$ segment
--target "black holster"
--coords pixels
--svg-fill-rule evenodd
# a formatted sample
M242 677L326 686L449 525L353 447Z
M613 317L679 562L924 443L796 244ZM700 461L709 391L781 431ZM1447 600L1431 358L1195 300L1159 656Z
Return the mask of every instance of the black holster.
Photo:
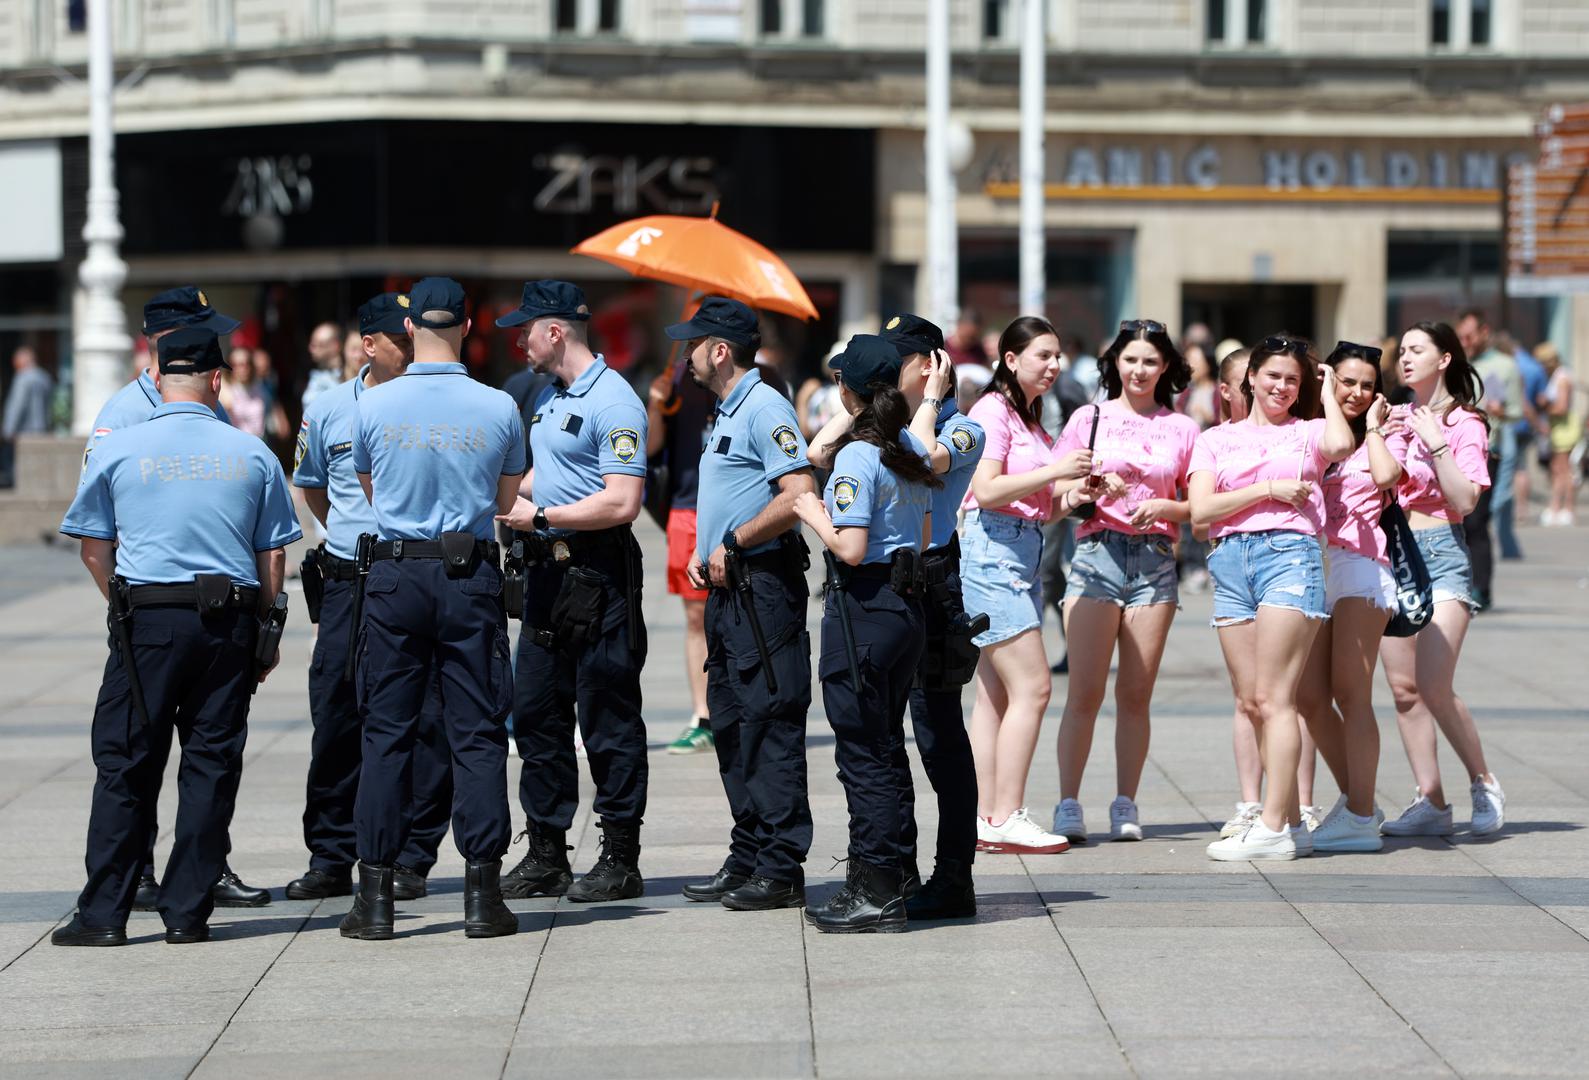
M300 566L300 579L308 615L312 624L319 624L324 596L325 576L321 561L324 555L324 546L308 549Z
M550 635L548 643L572 653L578 653L600 636L606 609L606 578L598 571L587 567L575 566L564 571L563 581L550 611L550 627L541 633Z
M276 596L265 618L261 621L254 652L254 677L250 692L256 689L263 674L268 671L277 654L282 639L287 618L288 598L284 591Z
M949 558L924 558L924 603L938 609L939 617L928 617L929 630L917 678L918 685L928 692L958 692L974 675L980 656L980 649L973 639L987 629L991 622L986 614L968 616L948 585Z
M373 551L377 538L374 534L361 533L356 546L355 567L355 576L351 601L351 615L344 673L344 680L350 682L354 677L361 631L365 589L373 557Z
M108 616L108 625L119 652L128 681L133 716L144 729L148 727L149 719L138 670L136 666L131 636L131 613L128 582L118 574L109 577L108 588L109 603Z
M508 553L503 565L503 597L505 613L508 617L523 620L526 596L525 547L523 539L514 539L508 549Z
M899 596L919 595L922 590L923 575L921 554L913 548L899 548L894 551L890 563L889 587Z
M230 606L234 584L228 574L195 574L194 583L197 611L202 617L221 613Z

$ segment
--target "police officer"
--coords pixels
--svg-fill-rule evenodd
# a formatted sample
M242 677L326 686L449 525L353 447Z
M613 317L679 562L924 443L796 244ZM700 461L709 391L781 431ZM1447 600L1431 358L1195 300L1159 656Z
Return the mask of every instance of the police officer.
M157 342L164 336L182 327L206 328L221 337L233 332L241 323L214 310L203 291L187 284L156 294L144 305L142 329L152 361L157 358ZM90 455L100 440L115 430L141 423L152 417L162 401L155 382L156 364L152 363L112 396L98 412L83 454L85 476ZM225 864L213 890L217 906L248 907L267 905L271 900L268 890L247 885ZM133 910L155 911L159 893L154 874L154 847L159 826L152 821ZM213 410L223 422L230 422L224 408L216 401Z
M429 681L438 677L455 778L453 813L455 842L465 859L465 932L470 938L515 934L518 920L502 901L499 883L500 862L512 835L505 780L507 738L504 720L511 705L510 657L493 514L511 508L525 464L521 422L511 397L473 381L458 358L470 326L463 289L450 278L424 278L411 289L405 327L413 339L414 359L402 376L360 393L352 436L353 467L373 506L377 532L365 589L362 650L355 669L364 742L355 816L360 881L353 907L341 923L341 935L370 941L394 936L394 871L407 839L414 745Z
M957 510L985 447L982 426L958 412L954 391L954 375L939 327L917 316L903 313L890 319L880 335L900 353L902 368L898 386L910 410L912 434L928 448L933 471L943 479L943 486L932 491L932 539L923 559L926 642L922 665L910 696L910 710L917 749L938 801L938 828L935 871L924 887L907 898L907 916L913 919L969 918L977 912L970 869L975 855L977 786L974 761L962 711L962 688L974 673L978 654L964 609L959 574L959 545L956 530ZM917 833L914 817L914 790L902 745L895 765L906 802L901 841L907 855L906 876L914 873Z
M306 559L300 579L319 629L308 678L313 729L303 827L311 858L308 872L286 886L289 900L349 895L355 854L354 807L361 765L362 736L349 660L357 628L354 610L360 606L359 536L378 531L373 510L361 487L352 462L353 428L363 391L400 377L413 359L412 341L405 330L407 296L389 292L377 295L358 309L361 343L367 362L355 377L319 395L305 412L297 439L293 484L304 491L309 510L326 526L326 541ZM434 680L421 719L413 760L413 802L411 828L394 871L394 899L409 900L426 896L428 875L450 822L452 799L451 760Z
M902 836L904 805L896 764L903 742L903 716L923 649L920 552L931 539L930 492L943 484L933 473L923 445L905 429L909 410L897 386L902 365L895 345L877 335L855 335L831 364L841 373L840 398L853 423L839 443L823 500L809 493L796 499L796 512L824 543L830 576L822 626L822 650L818 670L826 711L835 735L835 755L851 812L847 883L821 908L807 910L806 920L823 932L893 932L905 928L906 916L901 884L906 857Z
M215 901L211 891L229 851L228 830L241 773L251 690L280 659L274 646L263 659L258 653L259 617L273 609L284 572L284 547L301 536L283 470L261 441L220 422L214 414L225 362L214 330L184 327L163 337L157 345L159 404L148 421L101 436L60 531L81 539L83 561L111 604L113 640L92 724L93 757L97 768L86 855L87 880L73 921L51 936L57 945L125 945L125 924L134 899L173 732L179 735L182 757L175 841L157 899L169 943L204 942Z
M647 431L646 411L635 392L588 344L589 309L581 289L562 281L527 282L519 308L496 322L501 327L520 327L519 342L532 369L555 377L538 401L530 426L531 468L514 509L501 520L522 533L526 564L526 604L515 676L514 734L523 763L519 792L528 820L529 851L503 882L507 896L564 895L577 902L630 899L645 893L638 862L648 775L640 680L648 643L640 607L641 559L630 525L642 509ZM603 834L600 855L590 871L573 885L565 838L578 804L578 766L572 739L577 717L596 790L594 805Z
M804 905L803 864L813 836L806 780L805 723L810 701L810 643L805 627L807 550L796 529L794 502L802 493L814 496L815 484L794 408L780 392L763 382L754 360L760 341L755 314L740 301L708 296L690 321L667 327L667 336L682 341L691 377L718 398L717 419L701 459L697 503L697 543L689 574L698 587L711 586L706 608L708 710L720 772L734 821L728 859L711 879L684 885L683 896L694 901L718 901L732 910L763 910Z

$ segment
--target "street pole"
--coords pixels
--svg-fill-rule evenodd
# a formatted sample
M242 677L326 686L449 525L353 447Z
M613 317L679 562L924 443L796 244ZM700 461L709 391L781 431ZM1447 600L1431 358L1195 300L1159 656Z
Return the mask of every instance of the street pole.
M929 317L947 332L957 319L958 277L954 178L950 162L948 127L950 98L949 0L928 0L927 9L925 178L927 210L926 267L928 278Z
M119 294L128 270L117 250L124 233L119 222L119 199L114 172L114 71L111 0L87 0L89 122L89 180L84 238L88 249L79 269L80 292L75 307L73 335L73 432L79 435L90 435L97 412L126 379L131 347Z
M1024 0L1020 74L1019 310L1022 315L1044 316L1046 301L1044 205L1045 201L1044 110L1046 47L1044 9L1047 0Z

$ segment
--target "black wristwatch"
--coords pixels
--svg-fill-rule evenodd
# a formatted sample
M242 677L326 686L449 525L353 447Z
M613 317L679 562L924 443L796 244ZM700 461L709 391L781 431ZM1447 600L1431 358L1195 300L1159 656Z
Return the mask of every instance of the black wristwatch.
M731 527L726 529L722 539L722 544L726 552L737 556L743 554L742 548L735 537L735 529Z
M549 529L549 523L546 514L545 508L538 508L532 519L532 527L537 531L544 531Z

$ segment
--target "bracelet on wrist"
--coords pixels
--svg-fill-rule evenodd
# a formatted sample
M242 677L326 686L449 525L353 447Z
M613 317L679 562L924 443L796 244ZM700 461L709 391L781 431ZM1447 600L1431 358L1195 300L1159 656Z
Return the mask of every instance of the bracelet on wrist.
M1432 457L1438 457L1449 451L1449 444L1442 444L1440 447L1432 449L1430 452Z
M1366 435L1375 435L1383 437L1382 428L1375 426L1366 428Z

